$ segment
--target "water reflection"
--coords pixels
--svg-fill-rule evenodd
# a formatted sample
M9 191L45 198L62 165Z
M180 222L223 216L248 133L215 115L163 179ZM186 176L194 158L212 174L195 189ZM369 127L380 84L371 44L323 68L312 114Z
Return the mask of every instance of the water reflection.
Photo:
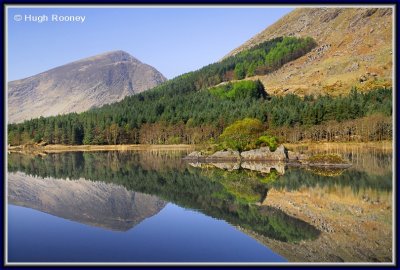
M59 154L51 154L44 156L28 156L20 154L9 154L8 172L23 172L28 175L61 179L84 179L123 186L127 190L153 195L186 208L197 209L205 214L218 219L222 219L234 225L251 230L261 235L281 241L293 242L317 238L320 232L314 227L299 219L286 215L283 211L266 206L260 206L255 204L263 201L267 192L267 188L265 184L259 181L255 174L240 171L236 172L226 172L222 170L214 170L204 171L189 167L179 159L162 156L156 158L149 153L115 152L75 152ZM73 186L74 181L70 181Z
M216 168L242 174L249 178L257 178L259 182L268 183L268 188L285 189L291 191L306 187L309 188L319 186L326 186L330 187L334 186L349 187L353 190L354 194L358 194L361 190L370 189L381 191L392 192L392 174L391 167L385 168L387 163L384 163L384 168L380 169L379 173L372 174L356 167L345 168L305 166L300 167L295 165L278 162L243 162L205 163L197 162L195 163L188 163L190 166L198 168ZM233 177L234 173L228 174Z
M392 184L391 153L373 152L346 152L340 154L354 163L349 169L331 169L291 167L281 163L217 163L209 164L184 162L179 154L136 152L77 152L40 156L31 156L13 153L8 156L9 186L9 203L20 204L81 222L109 228L123 230L156 213L163 207L164 201L171 202L185 208L195 209L213 218L225 220L291 261L391 261L392 231ZM91 194L107 191L102 198L114 198L109 201L88 197L77 207L56 201L70 198L84 182ZM108 216L113 220L130 220L124 225L98 222ZM66 208L79 209L84 205L85 211L75 211L74 215L61 211ZM39 203L37 198L32 195L36 189L44 191ZM97 199L103 211L91 206ZM127 203L134 198L143 198L135 203ZM60 190L54 189L55 182L60 182ZM373 166L373 171L362 166Z
M166 203L155 196L129 191L123 187L102 182L94 182L81 179L75 181L71 181L60 179L32 177L20 172L8 174L8 195L9 203L15 205L27 207L51 214L60 217L86 224L118 231L127 231L145 219L158 213L166 204Z
M387 172L392 170L392 151L388 149L382 148L371 148L360 146L355 146L343 144L341 145L331 145L326 145L310 147L294 147L293 150L301 152L305 151L310 154L337 154L343 157L344 159L349 160L352 165L352 167L360 171L363 171L369 174L386 174Z

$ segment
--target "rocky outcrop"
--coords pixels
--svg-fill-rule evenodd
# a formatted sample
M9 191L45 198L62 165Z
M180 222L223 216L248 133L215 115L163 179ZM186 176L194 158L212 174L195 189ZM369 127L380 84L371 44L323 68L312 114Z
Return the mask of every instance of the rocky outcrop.
M239 151L236 151L229 149L228 150L218 151L211 155L206 158L208 160L240 160L241 157Z
M308 156L298 153L289 151L281 144L275 151L271 151L268 147L262 147L260 148L242 152L236 151L230 149L226 150L218 151L211 155L205 155L203 152L195 151L183 158L188 160L205 161L222 160L226 160L259 161L279 161L296 160L306 159Z
M270 147L261 147L261 148L243 152L240 154L243 160L266 160L283 161L287 159L287 151L283 145L280 145L276 150L272 152L269 148Z
M197 151L191 153L183 159L185 159L202 163L213 163L214 166L223 169L230 170L234 170L241 167L252 170L269 172L268 163L275 162L297 166L303 165L306 166L312 166L349 167L351 165L340 157L332 157L316 156L310 157L305 154L297 152L289 151L281 144L275 151L271 151L268 147L263 147L239 153L239 152L230 149L216 152L209 156ZM229 164L223 161L238 161L238 166ZM249 161L260 162L264 163L255 163L256 165L247 162ZM260 166L266 166L265 169L258 167ZM256 166L258 168L251 169L252 166ZM285 171L280 168L276 171ZM328 157L331 159L325 160Z
M287 166L291 166L302 167L321 175L326 175L331 176L341 174L345 168L347 168L352 165L339 156L333 155L317 155L309 157L308 155L297 152L289 151L281 144L273 153L268 147L264 147L240 153L237 151L230 150L224 151L219 151L209 157L198 152L194 152L188 155L185 159L189 160L189 165L193 167L206 168L211 168L215 167L221 169L230 171L237 170L241 168L262 173L269 174L274 170L279 174L283 175Z

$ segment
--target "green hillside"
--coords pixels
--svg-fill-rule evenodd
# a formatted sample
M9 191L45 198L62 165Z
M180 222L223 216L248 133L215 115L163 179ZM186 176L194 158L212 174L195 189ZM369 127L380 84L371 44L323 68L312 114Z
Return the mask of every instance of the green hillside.
M227 58L220 62L206 66L199 70L181 75L150 90L124 99L120 102L108 105L79 114L74 113L53 117L33 119L20 124L9 124L8 129L9 144L14 145L37 142L44 142L52 144L123 144L146 143L154 144L199 143L212 138L217 139L225 127L239 119L248 118L257 118L265 124L265 128L274 129L278 135L279 128L299 126L310 127L332 121L342 121L366 117L379 113L383 117L389 117L392 113L391 89L381 89L366 93L359 93L355 90L348 96L339 97L319 96L307 96L303 98L293 95L281 97L271 97L259 81L244 81L219 84L235 79L240 79L257 74L266 74L303 55L315 47L315 42L310 38L279 37L260 44L248 50ZM382 135L378 139L385 139Z

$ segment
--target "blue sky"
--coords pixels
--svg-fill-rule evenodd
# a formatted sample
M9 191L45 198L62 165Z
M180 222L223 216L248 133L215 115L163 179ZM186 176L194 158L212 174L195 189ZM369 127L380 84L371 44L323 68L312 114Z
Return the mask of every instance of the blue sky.
M219 60L230 51L267 27L292 10L291 8L203 8L63 8L13 8L9 7L8 14L8 81L28 77L66 63L108 51L119 50L124 50L145 63L152 65L169 79L186 72L192 71ZM62 15L86 16L84 23L74 22L51 22L51 14ZM49 21L41 23L14 20L14 15L45 15L49 16Z

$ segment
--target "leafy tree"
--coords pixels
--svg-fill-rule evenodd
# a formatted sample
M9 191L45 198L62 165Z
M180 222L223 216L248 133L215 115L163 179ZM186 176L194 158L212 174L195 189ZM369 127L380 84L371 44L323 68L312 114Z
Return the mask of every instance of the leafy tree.
M231 125L226 128L220 136L219 139L221 146L226 149L229 148L240 151L249 149L254 148L253 144L255 140L265 129L261 121L257 119L245 118L246 119L236 121Z

